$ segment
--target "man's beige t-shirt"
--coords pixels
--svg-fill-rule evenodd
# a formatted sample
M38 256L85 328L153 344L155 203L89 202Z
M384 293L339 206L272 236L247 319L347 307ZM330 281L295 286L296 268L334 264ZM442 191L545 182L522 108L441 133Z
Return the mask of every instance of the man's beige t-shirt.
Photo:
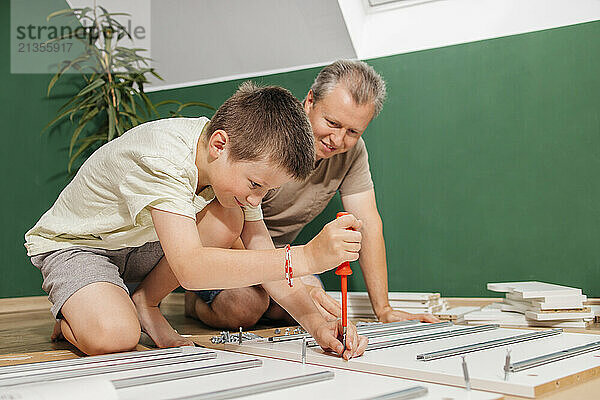
M303 182L291 181L279 188L268 192L262 202L263 218L276 247L280 247L293 241L305 225L321 213L338 190L342 196L364 192L374 188L369 167L367 150L364 142L361 137L354 147L345 153L339 154L327 159L319 160L316 167L310 177Z
M128 247L138 247L148 242L159 241L150 214L151 207L196 219L196 214L209 204L215 197L212 187L208 186L197 195L198 170L195 164L198 140L209 119L202 117L163 119L142 124L132 129L101 147L88 158L74 178L61 193L55 203L25 235L25 245L30 256L74 246L85 246L112 250ZM260 207L249 207L244 210L246 220L261 220Z

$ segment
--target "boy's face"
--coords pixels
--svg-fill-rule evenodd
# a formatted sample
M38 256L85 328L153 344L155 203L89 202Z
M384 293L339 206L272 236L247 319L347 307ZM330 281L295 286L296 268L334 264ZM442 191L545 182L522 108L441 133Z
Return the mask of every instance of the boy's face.
M312 127L315 139L316 159L327 158L346 152L352 148L366 129L374 114L374 105L370 103L358 105L353 100L351 95L343 84L338 84L332 91L319 101L315 103L312 91L308 93L304 107Z
M268 161L231 161L228 156L228 152L226 149L219 157L215 164L211 174L211 184L217 199L223 207L230 208L238 206L258 206L266 194L268 190L278 187L291 180L291 177L277 166Z

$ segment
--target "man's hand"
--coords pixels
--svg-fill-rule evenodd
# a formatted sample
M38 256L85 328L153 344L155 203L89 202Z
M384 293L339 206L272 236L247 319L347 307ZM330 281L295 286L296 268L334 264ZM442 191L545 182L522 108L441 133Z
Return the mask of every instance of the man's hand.
M378 316L378 320L384 323L388 323L407 320L418 320L422 322L436 323L441 321L431 314L426 313L424 314L415 314L409 313L402 311L393 310L391 306L387 306Z
M310 294L313 301L323 317L330 321L341 317L341 305L324 291L321 287L310 287ZM441 321L431 314L415 314L393 310L391 306L386 306L378 316L379 322L387 323L408 320L418 320L422 322L436 323Z
M346 341L346 348L345 350L342 342L343 338L343 329L341 320L335 320L319 326L313 336L316 341L324 351L332 351L340 355L346 360L362 355L367 347L368 339L364 336L358 335L354 324L348 322Z

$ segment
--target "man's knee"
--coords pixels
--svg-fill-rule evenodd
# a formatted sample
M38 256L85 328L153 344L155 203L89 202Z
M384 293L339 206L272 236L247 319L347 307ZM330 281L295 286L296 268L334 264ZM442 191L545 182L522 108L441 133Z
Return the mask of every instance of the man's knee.
M209 218L212 223L223 227L222 232L224 239L233 243L240 235L244 225L244 216L243 212L239 207L227 208L223 207L218 201L213 201L206 207L206 211L200 215L200 218Z
M227 324L226 328L236 330L240 327L247 329L255 325L269 307L269 296L263 288L259 286L246 288L225 290L218 295L212 303L212 307L214 311L222 316L223 321Z
M111 353L129 351L135 348L139 341L141 331L139 323L136 319L117 319L105 317L97 321L87 334L77 338L80 349L90 355Z

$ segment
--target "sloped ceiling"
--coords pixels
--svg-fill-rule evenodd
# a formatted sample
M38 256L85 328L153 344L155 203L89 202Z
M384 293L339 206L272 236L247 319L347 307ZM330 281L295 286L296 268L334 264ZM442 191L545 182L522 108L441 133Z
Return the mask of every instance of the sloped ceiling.
M208 81L236 75L249 76L275 70L283 70L305 65L318 65L327 63L338 58L356 58L337 0L227 0L223 1L205 0L154 0L152 4L152 56L156 61L156 66L165 79L161 86L186 82Z
M165 80L154 82L148 90L158 90L261 75L327 64L338 58L355 58L366 59L528 32L600 19L600 0L579 0L575 2L560 0L405 0L374 7L368 7L368 0L66 0L71 7L101 5L112 11L125 11L132 15L131 19L149 27L149 40L140 42L139 47L150 48L155 67Z

